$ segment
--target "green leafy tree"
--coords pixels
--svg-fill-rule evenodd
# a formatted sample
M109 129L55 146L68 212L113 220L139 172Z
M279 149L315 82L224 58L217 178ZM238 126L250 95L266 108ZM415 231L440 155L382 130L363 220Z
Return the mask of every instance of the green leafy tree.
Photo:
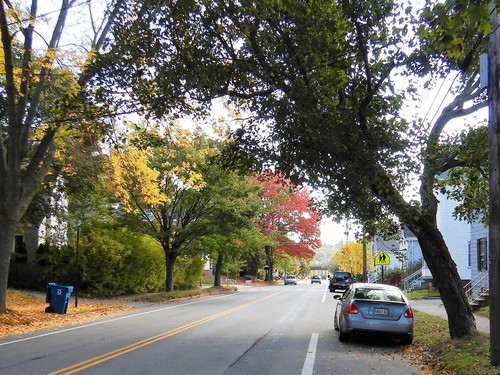
M133 135L133 145L122 151L116 151L111 154L108 171L109 179L108 187L121 202L124 208L132 217L139 230L150 234L160 242L164 250L166 266L166 276L165 289L171 292L174 288L174 268L177 258L182 255L187 242L198 232L200 220L206 212L210 198L202 193L206 185L202 171L205 161L204 152L208 151L207 145L203 144L202 137L198 137L198 144L191 138L188 131L177 130L171 137L162 137L159 132L143 133L139 139L138 134Z
M272 165L275 169L323 190L329 213L339 216L351 216L362 222L368 234L377 234L377 225L395 214L418 238L426 261L440 290L448 314L451 337L462 337L476 332L475 322L455 265L436 223L437 201L434 195L436 176L458 165L452 154L445 155L440 143L440 136L449 120L472 112L484 104L474 103L480 92L475 79L470 80L428 132L421 127L411 128L400 114L405 93L411 95L414 87L410 85L404 94L396 91L394 80L405 66L408 72L424 73L430 66L424 54L414 54L408 47L419 47L409 30L417 27L408 9L400 9L397 4L378 0L334 3L325 1L311 3L270 1L247 4L230 4L207 1L195 3L181 0L167 5L151 1L141 8L141 16L114 29L116 44L102 60L101 78L104 85L132 88L136 99L159 116L173 108L159 103L173 103L173 97L183 98L178 108L191 108L194 99L207 104L209 98L227 95L235 102L245 106L251 115L244 128L236 132L230 157L258 167ZM421 175L420 200L408 202L402 192L410 184L413 171ZM114 65L107 58L126 54L129 58ZM131 6L126 16L127 20L140 9ZM147 80L142 79L145 66L149 68Z
M284 253L278 258L276 258L276 267L280 270L281 270L284 276L289 275L297 275L300 271L300 260L296 257L294 257L288 254Z
M60 65L63 61L60 57L59 43L64 34L67 17L77 0L62 0L51 35L44 42L44 48L41 52L35 43L37 35L43 35L46 28L38 14L38 0L32 0L28 11L24 12L7 0L0 3L0 20L2 60L2 78L0 82L2 89L0 108L2 119L0 127L0 313L6 312L6 293L10 260L14 247L15 234L21 220L40 187L52 163L57 146L67 131L77 128L84 115L85 94L82 89L91 76L84 73L78 73L68 66ZM99 30L89 47L94 53L99 51L122 1L116 1L103 24L104 28Z
M490 262L489 266L490 300L490 356L492 365L500 365L500 318L500 297L499 286L500 254L498 242L499 227L498 210L498 155L498 112L497 108L498 94L496 86L498 79L498 28L499 24L498 9L498 1L453 1L442 3L432 1L428 2L422 14L423 21L419 31L424 45L433 57L443 63L446 68L457 69L466 77L472 76L478 67L477 58L481 53L488 52L488 99L485 91L482 97L476 98L476 103L489 104L489 138L476 148L483 159L482 168L470 171L462 169L450 173L448 182L454 183L452 189L444 188L454 196L463 199L467 204L456 214L476 218L476 212L474 208L489 197L489 209L481 215L489 225L489 252ZM461 174L466 176L465 183L460 180ZM489 158L491 165L484 165Z
M234 234L228 234L226 235L216 234L203 237L200 241L205 253L209 256L212 262L214 281L214 286L221 286L222 284L221 279L222 273L226 272L227 277L236 277L243 268L244 262L241 258L243 246L241 240Z
M264 252L265 246L269 244L269 240L268 237L263 235L257 225L249 229L241 231L233 241L233 245L237 247L237 252L241 253L240 259L244 265L241 270L244 276L257 276L260 270L267 264L268 260L266 257ZM232 262L232 257L229 258Z
M248 234L257 224L257 216L262 210L258 193L260 188L251 183L250 177L216 168L212 171L219 176L208 188L211 190L213 210L205 220L212 234L211 238L218 244L215 250L211 255L212 259L216 259L214 277L214 286L221 286L220 276L224 266L229 263L236 264L241 255L242 250L247 246L245 242L253 238Z
M145 233L149 233L161 243L165 253L166 269L166 290L171 291L174 287L174 268L176 260L197 251L193 241L207 235L229 232L252 225L257 206L251 202L252 187L234 173L226 172L217 166L213 159L218 153L218 144L202 134L176 129L166 136L154 132L137 134L132 137L132 145L123 152L116 152L110 157L109 187L120 200L125 208L133 217L135 226Z

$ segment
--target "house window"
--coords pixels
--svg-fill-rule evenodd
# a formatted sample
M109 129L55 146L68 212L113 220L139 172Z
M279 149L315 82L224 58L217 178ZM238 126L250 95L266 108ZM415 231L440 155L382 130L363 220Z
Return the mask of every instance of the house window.
M27 253L26 246L24 242L24 237L21 235L16 235L15 238L14 261L21 263L25 263L27 260Z
M487 240L486 238L482 238L477 240L477 244L478 264L478 271L485 271L488 269L487 244Z
M468 244L468 258L467 263L468 261L468 267L471 267L472 259L472 250L471 241L469 241Z
M23 235L15 235L15 252L17 253L21 252L21 250L23 246L24 239Z

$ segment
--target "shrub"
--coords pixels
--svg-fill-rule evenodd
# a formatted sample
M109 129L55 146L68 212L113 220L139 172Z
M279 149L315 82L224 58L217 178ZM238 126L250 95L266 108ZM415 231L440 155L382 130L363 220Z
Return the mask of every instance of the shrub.
M95 296L109 296L122 294L135 293L155 292L161 290L165 281L165 265L163 251L160 244L151 237L135 233L125 229L116 230L91 227L82 231L77 259L76 250L68 246L58 248L44 246L39 255L38 264L44 269L45 281L52 281L63 284L77 285L77 270L80 269L80 291Z
M174 283L176 288L182 290L191 289L200 286L201 278L203 272L204 262L201 258L197 257L190 258L182 258L178 259L175 265Z

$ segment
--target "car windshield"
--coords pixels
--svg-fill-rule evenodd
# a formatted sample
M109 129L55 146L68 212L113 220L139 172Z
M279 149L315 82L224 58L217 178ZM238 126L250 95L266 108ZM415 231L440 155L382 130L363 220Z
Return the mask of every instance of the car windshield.
M369 300L385 301L396 302L405 302L402 295L399 291L395 290L372 289L362 288L358 288L354 295L354 299Z

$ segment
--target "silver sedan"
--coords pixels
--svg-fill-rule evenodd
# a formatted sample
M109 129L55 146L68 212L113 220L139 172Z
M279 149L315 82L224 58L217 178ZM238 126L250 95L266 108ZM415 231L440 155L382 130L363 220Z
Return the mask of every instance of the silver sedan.
M399 288L383 284L355 283L350 285L342 295L335 295L334 298L339 300L334 315L334 326L335 330L339 331L339 341L347 341L354 333L374 333L392 336L399 338L401 343L405 345L411 344L413 340L413 312L406 297Z

